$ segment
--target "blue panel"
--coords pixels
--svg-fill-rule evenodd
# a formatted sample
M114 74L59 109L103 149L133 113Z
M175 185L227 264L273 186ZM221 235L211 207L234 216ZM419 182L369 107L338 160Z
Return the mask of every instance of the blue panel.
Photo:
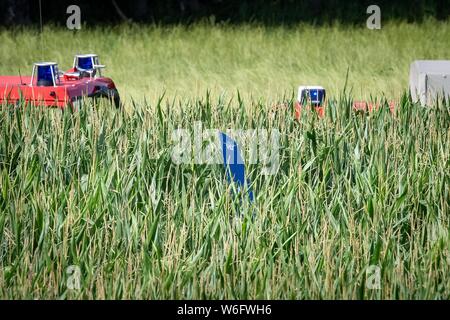
M321 89L311 89L309 93L311 102L315 104L320 104L324 101L325 97L325 90Z
M318 103L320 103L324 102L326 93L325 94L325 90L321 89L322 90L318 90Z
M306 89L302 92L301 101L299 101L303 104L307 103L309 101L313 104L320 105L324 102L326 94L324 89Z
M318 97L319 93L317 92L320 90L314 89L312 90L310 90L310 96L311 102L315 103L318 102Z
M53 85L52 69L53 67L52 65L48 65L46 66L38 66L37 69L37 79L38 83L49 83L46 85Z
M85 70L92 70L93 68L92 57L82 57L84 58L79 57L78 60L78 67Z
M245 174L245 166L242 158L240 152L239 148L236 142L224 133L220 133L220 138L222 145L222 151L223 161L226 172L227 179L230 183L235 182L238 186L238 191L241 187L245 188L248 183L246 183ZM250 201L253 201L253 193L249 186L249 195Z

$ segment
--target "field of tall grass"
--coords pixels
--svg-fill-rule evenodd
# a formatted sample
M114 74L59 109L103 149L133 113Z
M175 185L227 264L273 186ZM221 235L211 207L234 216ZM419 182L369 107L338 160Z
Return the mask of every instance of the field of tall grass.
M70 67L72 53L89 50L99 53L126 101L125 110L116 110L103 102L91 109L88 102L79 112L26 106L16 108L4 105L0 109L0 298L147 299L280 299L450 299L450 113L449 104L441 103L426 109L411 102L406 92L409 63L416 58L448 58L450 24L428 21L421 25L392 24L379 31L336 26L316 29L306 26L290 29L249 26L183 27L127 27L82 30L75 34L52 27L45 28L42 51L38 34L30 30L0 30L1 73L13 73L19 65L23 75L33 60L59 60L61 69ZM171 136L174 129L183 128L192 133L197 120L207 129L278 129L280 166L276 175L262 175L260 163L246 166L256 199L252 205L232 196L221 165L175 164L171 157L174 145ZM299 121L293 118L293 90L298 84L314 82L326 86L331 95L324 119L306 110ZM372 95L384 103L382 108L367 115L351 111L352 98ZM398 98L395 114L391 114L384 98ZM73 288L74 269L80 282ZM345 88L347 66L349 70L348 84Z

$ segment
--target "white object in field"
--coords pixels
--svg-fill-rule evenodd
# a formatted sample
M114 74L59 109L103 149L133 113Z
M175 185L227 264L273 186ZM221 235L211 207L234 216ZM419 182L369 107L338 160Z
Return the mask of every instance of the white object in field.
M325 89L321 86L299 86L298 91L298 102L301 103L303 102L303 99L309 99L313 103L321 104L325 98Z
M431 105L436 102L436 99L447 98L445 99L450 99L450 60L416 60L411 64L410 69L409 83L411 96L413 101L416 102L420 101L422 106Z

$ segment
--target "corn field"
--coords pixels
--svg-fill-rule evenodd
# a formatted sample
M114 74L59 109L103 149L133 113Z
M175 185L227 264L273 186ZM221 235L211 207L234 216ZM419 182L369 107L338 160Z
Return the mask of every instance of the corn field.
M162 95L156 103L136 103L126 110L116 110L105 102L91 107L88 103L78 112L25 105L0 107L0 298L59 299L450 299L450 149L450 108L443 102L427 109L413 103L403 94L392 116L384 99L379 110L369 113L356 113L351 109L352 96L344 91L329 101L325 118L318 118L314 111L305 111L299 121L294 119L293 97L280 97L277 108L255 99L244 99L240 95L212 97L207 93L201 97L178 102ZM275 175L262 175L260 163L245 166L256 197L252 204L234 196L224 176L223 165L175 164L171 158L173 129L184 128L192 133L194 121L201 121L204 127L225 130L229 128L275 128L280 131L279 168Z

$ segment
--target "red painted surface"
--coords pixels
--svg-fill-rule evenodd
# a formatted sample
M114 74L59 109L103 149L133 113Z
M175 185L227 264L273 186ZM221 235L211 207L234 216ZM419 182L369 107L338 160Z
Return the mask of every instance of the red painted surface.
M380 104L379 102L375 103L373 103L365 101L355 101L353 104L353 108L354 110L366 112L366 111L371 112L379 109L380 108ZM394 113L395 106L395 102L394 101L390 101L389 104L389 108L391 113Z
M363 101L355 101L353 104L353 108L355 111L366 112L371 112L379 109L381 103L374 103ZM295 112L295 117L298 121L301 116L302 109L310 110L311 106L303 106L297 101L294 106ZM315 106L313 107L318 114L319 118L323 118L325 116L326 104L323 106ZM395 105L395 101L389 101L389 108L391 113L394 114Z
M298 121L300 119L302 110L304 109L306 110L310 110L311 108L311 106L309 105L303 106L297 101L295 104L294 109L295 107L295 117ZM314 110L315 110L319 117L319 118L323 118L325 114L325 106L313 106Z
M56 106L54 107L64 108L71 105L71 102L76 98L93 95L102 88L114 89L116 84L109 78L104 77L92 78L87 77L81 78L64 75L60 77L60 82L55 86L37 86L35 82L30 86L31 76L0 76L0 103L9 103L14 104L22 99L35 105ZM72 69L67 72L75 71Z

